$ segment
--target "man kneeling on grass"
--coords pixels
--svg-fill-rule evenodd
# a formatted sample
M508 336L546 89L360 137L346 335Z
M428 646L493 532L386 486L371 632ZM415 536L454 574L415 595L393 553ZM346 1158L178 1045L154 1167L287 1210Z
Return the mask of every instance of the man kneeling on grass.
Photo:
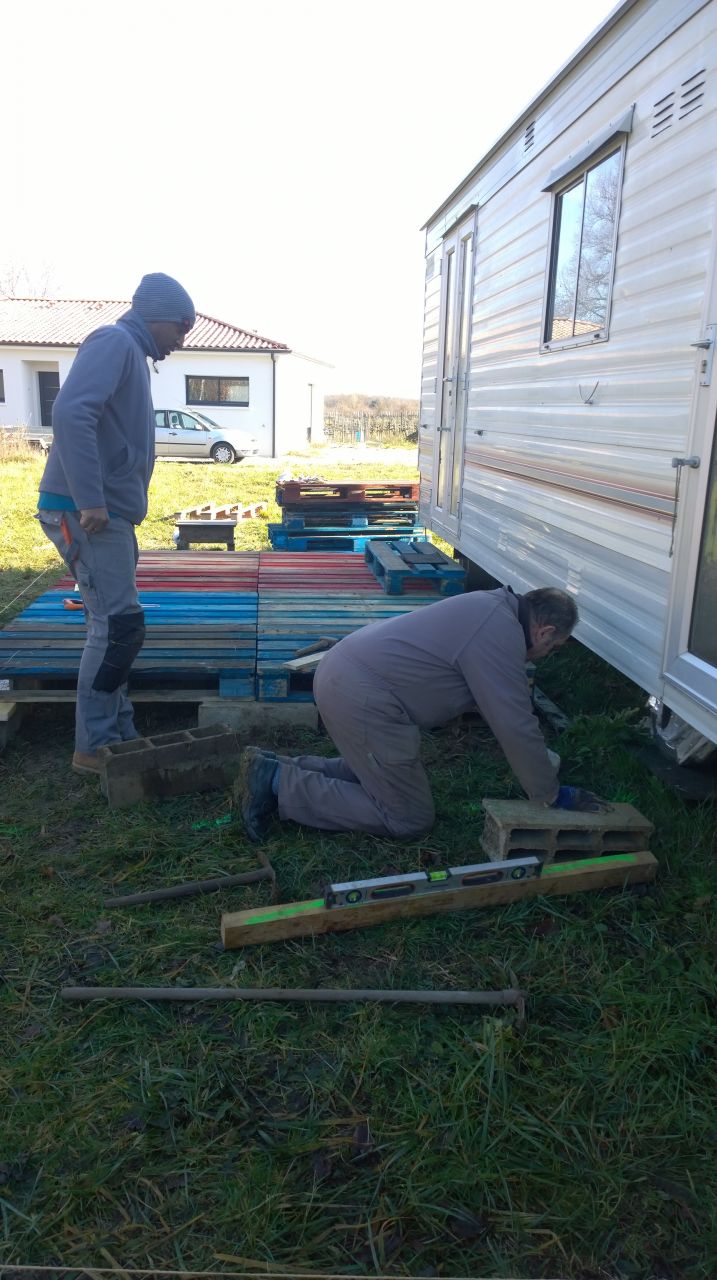
M366 627L347 636L321 659L314 681L314 697L323 722L340 754L338 758L278 756L250 746L243 754L237 787L246 831L252 840L262 840L275 809L280 817L323 830L358 831L391 838L419 838L432 827L435 813L430 784L420 758L420 729L435 727L477 707L497 739L527 796L533 801L567 809L597 811L604 803L590 792L558 784L558 758L548 751L532 705L525 662L538 660L566 642L579 619L573 597L557 589L543 588L518 596L508 587L457 596Z

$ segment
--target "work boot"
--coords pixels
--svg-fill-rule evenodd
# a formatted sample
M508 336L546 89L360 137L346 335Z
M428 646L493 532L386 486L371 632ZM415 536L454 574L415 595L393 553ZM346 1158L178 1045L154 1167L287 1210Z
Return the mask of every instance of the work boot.
M234 796L241 809L243 821L249 838L254 841L260 841L265 836L272 813L277 809L278 801L272 790L273 779L278 765L276 759L269 758L257 747L247 747L242 754L238 779L234 788Z
M98 754L91 754L75 751L72 761L72 769L76 772L82 774L94 774L99 775L102 771L102 766Z

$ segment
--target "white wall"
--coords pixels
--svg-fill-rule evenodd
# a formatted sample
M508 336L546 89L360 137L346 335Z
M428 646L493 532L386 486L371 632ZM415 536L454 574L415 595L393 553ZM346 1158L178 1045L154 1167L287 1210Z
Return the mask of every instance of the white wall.
M50 429L41 427L41 420L37 372L59 372L60 385L65 378L74 358L75 351L59 348L26 348L0 347L0 368L4 374L5 401L0 403L0 426L23 426L32 432L41 431L46 432Z
M152 398L155 408L180 408L186 405L186 376L233 376L249 378L249 406L193 406L226 429L239 431L257 440L261 456L272 456L273 379L271 354L265 353L177 352L157 364L157 374L150 365ZM276 454L306 447L309 429L313 443L323 439L325 363L290 353L276 355ZM0 425L22 425L33 431L49 432L50 428L41 428L37 373L42 370L59 372L61 386L73 362L76 350L0 347L0 368L4 373L5 402L0 404Z
M238 406L192 405L225 428L242 432L258 441L261 454L269 456L271 452L272 420L272 363L270 354L252 353L182 352L175 353L157 365L158 373L151 369L151 391L155 408L180 408L187 404L185 376L203 376L247 377L249 381L249 403L247 407Z
M324 394L325 376L328 366L310 358L293 353L279 356L276 362L276 383L277 413L276 446L277 454L288 452L292 449L304 449L309 442L316 443L324 440Z

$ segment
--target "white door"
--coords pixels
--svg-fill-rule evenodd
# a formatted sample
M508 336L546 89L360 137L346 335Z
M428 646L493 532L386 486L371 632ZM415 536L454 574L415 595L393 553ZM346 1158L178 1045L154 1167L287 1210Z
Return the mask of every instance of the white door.
M714 357L717 334L717 256L716 252L706 323L701 333L695 335L697 371L690 446L681 466L675 468L679 478L679 497L665 668L665 700L685 719L706 736L717 742L717 430L717 361Z
M466 414L469 394L474 255L475 217L473 212L445 239L442 263L443 287L442 291L439 378L434 448L431 520L437 531L451 540L457 541L460 527L460 508Z

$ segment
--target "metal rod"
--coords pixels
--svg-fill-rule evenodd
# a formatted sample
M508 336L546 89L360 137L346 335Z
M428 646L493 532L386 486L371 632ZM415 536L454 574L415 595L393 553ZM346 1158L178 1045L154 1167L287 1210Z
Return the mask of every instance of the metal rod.
M62 987L60 994L62 999L80 1001L99 999L122 1000L212 1001L218 1000L311 1002L357 1002L493 1005L516 1006L525 998L525 992L517 988L493 991L456 990L308 989L209 987L184 988L178 987L78 987Z
M110 898L104 901L104 908L122 907L211 892L239 885L250 884L265 880L273 880L274 876L273 871L266 866L256 870L236 875L231 875L184 883L176 886Z

